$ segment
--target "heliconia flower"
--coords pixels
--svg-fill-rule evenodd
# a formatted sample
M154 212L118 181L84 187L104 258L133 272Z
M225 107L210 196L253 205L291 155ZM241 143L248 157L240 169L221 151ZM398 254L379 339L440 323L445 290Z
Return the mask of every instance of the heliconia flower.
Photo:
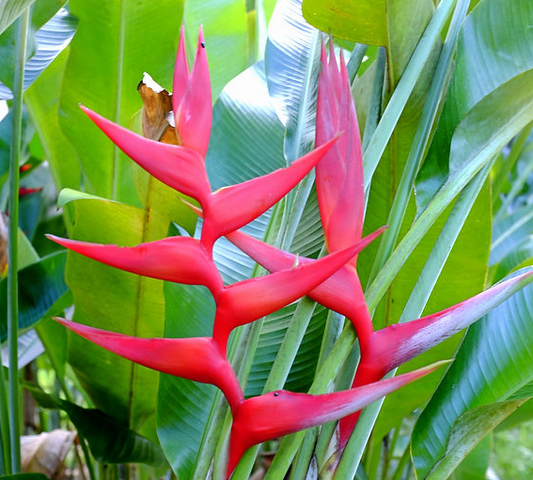
M202 285L206 286L217 300L224 286L220 274L208 253L199 240L187 237L172 237L131 247L120 247L116 245L107 245L66 239L47 234L48 238L71 250L108 265L133 273L159 279L183 284Z
M483 316L524 286L533 281L533 272L527 272L500 283L477 295L444 310L406 323L394 324L373 333L361 352L361 358L352 387L355 387L377 381L390 371L445 340L467 327ZM357 413L340 420L340 447L344 446L355 426L359 415Z
M197 151L204 159L207 151L211 129L212 117L212 97L208 65L202 26L200 25L195 62L191 73L189 73L185 49L184 28L181 28L180 41L175 67L174 74L172 100L175 123L179 144Z
M316 183L318 203L328 251L332 252L352 244L361 238L364 212L364 184L361 143L359 129L346 66L341 51L340 70L337 66L332 42L328 64L326 49L322 45L321 54L322 67L319 74L316 129L316 146L321 145L339 132L345 133L316 167ZM356 256L351 263L355 266Z
M248 279L228 286L222 291L218 301L214 325L213 337L225 353L227 340L230 333L236 327L249 323L273 312L293 302L318 286L348 262L362 247L358 243L350 247L333 253L314 261L283 270L260 277Z
M360 343L364 344L373 331L371 322L366 320L368 312L364 297L355 296L354 292L362 291L358 276L352 265L345 265L330 277L307 294L310 298L326 307L343 315L351 321L357 333ZM271 272L274 272L288 268L295 263L296 259L303 264L315 262L315 259L301 258L258 240L240 231L236 231L225 235L225 237L262 266ZM364 248L383 232L386 227L382 227L358 242L358 252Z
M234 412L244 399L242 390L234 372L225 355L221 355L219 349L211 337L182 338L139 338L111 332L87 326L54 316L55 320L79 335L96 344L127 359L157 371L203 383L211 384L220 388L226 397L231 408Z
M364 407L393 391L407 384L432 372L446 362L440 362L433 365L405 374L361 387L348 390L319 395L314 395L284 391L277 391L245 400L236 410L234 414L233 423L231 432L227 473L227 479L231 476L240 459L247 449L262 442L338 419Z

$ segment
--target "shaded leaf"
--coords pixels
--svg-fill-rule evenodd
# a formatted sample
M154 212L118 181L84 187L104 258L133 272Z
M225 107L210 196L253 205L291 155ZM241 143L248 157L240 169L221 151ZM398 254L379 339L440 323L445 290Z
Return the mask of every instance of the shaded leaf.
M68 289L64 279L66 259L66 252L59 252L43 258L27 267L19 271L19 329L26 329L31 327L43 317L52 306ZM7 337L7 327L6 323L7 313L7 306L4 299L2 307L4 311L0 317L0 341L4 341ZM7 280L3 279L0 283L0 298L7 299Z
M78 23L76 18L69 14L67 10L62 9L35 33L35 39L37 46L37 52L26 63L24 73L24 89L27 89L52 62L68 45L73 37ZM11 90L0 82L0 99L8 100L13 98Z
M86 439L93 455L96 460L105 463L144 463L154 466L162 466L166 465L166 460L159 446L134 431L123 426L99 410L82 408L73 403L45 393L39 387L32 385L25 385L38 403L45 408L60 409L65 411L82 436Z

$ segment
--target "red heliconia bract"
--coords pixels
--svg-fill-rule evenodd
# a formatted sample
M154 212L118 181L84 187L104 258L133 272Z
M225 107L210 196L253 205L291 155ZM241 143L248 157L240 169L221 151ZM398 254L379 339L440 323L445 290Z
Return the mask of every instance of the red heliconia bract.
M352 386L356 387L380 380L388 372L426 351L464 329L483 316L512 293L533 280L533 272L527 272L500 283L475 296L439 312L414 320L404 323L391 325L381 330L374 332L361 352L361 357ZM340 420L340 442L341 448L347 443L358 419L358 412Z
M111 332L83 325L54 316L55 320L79 335L98 345L127 359L155 370L172 375L217 386L225 395L233 411L245 399L235 374L225 355L221 355L217 346L211 337L181 338L139 338Z
M363 320L368 310L363 297L354 296L353 292L362 290L359 279L352 265L345 265L329 278L307 294L312 299L326 307L347 317L353 324L361 343L364 344L373 331L371 324ZM298 257L254 238L240 231L236 231L226 235L229 240L258 263L272 273L290 267L298 260L302 264L311 263L317 260ZM385 226L357 242L359 252L383 232Z
M42 187L34 187L36 188L30 187L19 187L19 197L27 196L28 195L39 192L42 190Z
M202 156L195 150L180 146L162 143L142 137L108 120L82 105L82 109L107 136L122 150L148 172L159 180L184 194L196 199L203 209L204 223L202 230L201 241L210 252L214 242L226 233L237 229L252 221L267 210L284 196L301 181L322 158L340 137L335 137L319 147L293 162L290 166L240 184L229 186L212 193Z
M195 199L202 205L206 204L208 198L211 193L211 189L205 168L204 160L200 153L195 150L181 146L173 145L159 142L145 138L120 126L85 107L80 105L82 109L89 117L122 151L149 173L159 180L178 191Z
M276 203L299 183L319 162L338 140L339 137L334 137L324 144L293 162L290 166L236 185L222 188L213 193L203 211L204 222L202 230L202 240L209 249L216 239L249 223L267 210Z
M284 391L272 392L245 400L238 408L234 415L231 433L227 478L231 476L238 462L247 449L259 443L338 419L350 413L360 409L391 392L431 372L440 367L442 363L427 367L379 382L348 390L319 395L314 395Z
M365 204L364 197L363 159L359 129L347 71L341 52L340 69L337 64L331 40L331 49L328 63L325 46L321 47L321 68L319 74L316 128L316 145L321 145L340 132L344 132L340 139L317 166L316 175L317 198L328 251L332 252L346 247L361 239ZM356 266L356 257L350 262Z
M213 336L216 342L225 350L229 333L236 327L253 321L278 310L308 293L319 285L347 263L361 248L360 242L350 247L333 253L312 262L278 271L262 277L248 279L226 287L220 296L215 319Z
M185 49L184 28L181 28L179 45L174 72L172 100L176 131L180 145L196 150L205 159L210 136L212 119L212 98L208 65L202 26L200 25L195 60L192 71L189 73Z
M149 277L183 284L202 285L206 286L211 292L216 302L224 286L220 274L209 255L199 240L187 237L171 237L156 241L142 244L134 247L120 247L116 245L100 244L66 239L47 234L48 238L69 249L105 264L130 272Z

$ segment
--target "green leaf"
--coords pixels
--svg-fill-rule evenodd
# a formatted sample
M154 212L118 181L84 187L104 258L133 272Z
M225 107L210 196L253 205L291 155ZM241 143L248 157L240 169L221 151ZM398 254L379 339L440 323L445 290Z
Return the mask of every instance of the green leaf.
M81 103L121 125L129 126L134 113L141 108L142 103L136 88L145 70L162 85L171 85L179 27L182 17L182 2L171 1L138 3L134 0L116 2L80 0L71 5L71 11L79 20L79 28L70 46L70 51L63 79L60 97L60 125L78 154L85 180L85 190L89 193L138 205L139 201L132 183L131 160L121 153L113 144L77 107Z
M278 116L286 129L285 152L287 159L291 162L311 149L314 143L316 110L317 80L319 61L321 33L307 23L301 15L301 0L280 0L277 4L272 17L269 29L269 36L265 52L265 66L269 91Z
M36 0L0 0L0 35L4 32L6 28L12 24L26 8L28 8Z
M24 89L27 89L64 49L67 47L74 35L78 23L76 18L63 9L53 17L35 33L35 41L37 45L37 50L26 63L24 73ZM8 100L13 98L11 90L0 82L0 99Z
M105 463L144 463L156 467L166 465L166 459L159 446L134 431L123 426L99 410L82 408L75 404L52 395L48 395L38 387L33 385L25 385L38 403L45 408L58 409L65 411L76 428L89 444L91 452L96 460Z
M453 476L453 480L485 480L490 460L493 441L492 440L493 435L489 434L469 453L455 470Z
M246 11L246 3L241 0L189 0L185 2L184 17L190 53L196 48L199 24L203 25L209 65L213 98L216 99L226 84L233 78L242 72L249 66L249 54L253 47L248 44L248 31Z
M81 180L80 165L75 151L60 129L58 116L60 88L68 54L68 48L59 55L25 93L25 103L44 151L44 156L48 160L57 190L68 187L73 188L79 188Z
M494 227L491 252L489 265L493 265L498 263L505 257L516 252L519 247L525 241L530 240L529 236L533 231L533 205L526 205L515 211L510 215L495 223Z
M161 373L158 397L157 424L158 437L173 470L181 478L192 478L192 470L198 458L199 450L215 393L215 386L202 384ZM208 336L212 335L212 323L215 311L215 306L211 294L204 288L165 283L165 308L166 314L165 337L185 337Z
M340 0L304 0L303 7L304 16L308 22L324 32L330 32L333 36L371 45L389 46L394 43L390 36L391 29L389 24L402 22L404 29L411 29L413 19L427 18L432 12L432 2L386 0L364 0L356 2L348 2Z
M453 363L435 392L430 402L420 417L414 430L412 448L414 461L418 476L424 478L436 464L446 456L446 449L451 440L451 435L454 423L464 413L475 408L506 401L524 385L533 380L533 367L530 362L531 348L526 339L533 335L532 300L533 287L529 285L503 303L470 328Z
M28 329L41 319L55 302L68 290L64 280L64 273L66 258L66 252L60 252L43 258L38 261L19 271L20 290L19 295L19 329ZM7 297L7 282L4 278L0 283L0 296L3 300L1 307L3 311L1 316L0 331L0 341L4 342L7 337L7 327L6 323L7 307L6 301Z
M30 330L18 337L17 342L17 358L18 356L17 364L19 370L23 368L44 352L44 348L34 330ZM4 367L9 368L9 347L2 352L2 363Z
M48 476L38 473L21 473L23 474L8 475L2 476L3 479L8 480L48 480Z
M0 123L0 187L6 185L9 169L12 125L13 123L12 112L9 112L2 120ZM29 119L26 110L23 110L22 125L22 133L21 156L24 163L30 157L29 149L29 145L34 133L34 128Z
M528 0L514 0L512 10L506 0L485 0L478 5L465 20L458 44L456 65L449 89L448 96L439 125L425 163L417 181L417 201L419 209L425 208L435 193L450 174L460 169L476 146L472 140L461 145L461 154L452 151L452 137L461 120L485 98L503 88L512 80L533 69L533 59L527 46L533 42L533 31L530 27L530 20L533 14L533 5ZM492 110L487 109L479 117L476 131L495 131L501 123L498 105L493 103ZM509 122L511 118L506 118L502 121Z
M57 203L57 207L61 208L68 204L77 200L87 199L85 200L110 201L106 199L95 195L94 195L81 191L68 188L63 188L59 193Z
M66 280L71 289L76 307L74 317L75 321L104 329L141 337L161 337L163 333L164 311L163 282L131 274L102 264L69 251L67 263ZM137 430L155 411L155 399L158 380L157 373L123 359L73 334L69 334L69 344L68 359L84 388L93 400L96 406L122 424ZM168 228L168 219L154 210L147 216L144 210L115 202L92 200L76 200L76 222L73 232L74 238L101 243L109 243L131 246L153 239L158 234L164 237Z
M525 403L526 399L522 399L481 406L469 411L459 417L452 429L444 458L437 463L426 478L436 480L449 477L454 470L474 447L504 419L518 409L521 405Z

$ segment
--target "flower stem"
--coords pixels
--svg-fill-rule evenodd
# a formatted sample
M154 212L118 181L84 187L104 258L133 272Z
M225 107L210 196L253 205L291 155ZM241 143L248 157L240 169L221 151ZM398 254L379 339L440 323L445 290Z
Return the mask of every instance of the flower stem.
M26 45L29 22L29 9L25 9L18 21L18 50L14 76L13 125L12 130L9 187L9 241L8 264L8 334L9 356L9 394L11 454L12 473L17 475L21 470L20 441L20 426L18 360L18 280L17 276L18 266L18 228L19 206L18 192L19 188L19 168L21 149L21 142L24 70L26 54Z

